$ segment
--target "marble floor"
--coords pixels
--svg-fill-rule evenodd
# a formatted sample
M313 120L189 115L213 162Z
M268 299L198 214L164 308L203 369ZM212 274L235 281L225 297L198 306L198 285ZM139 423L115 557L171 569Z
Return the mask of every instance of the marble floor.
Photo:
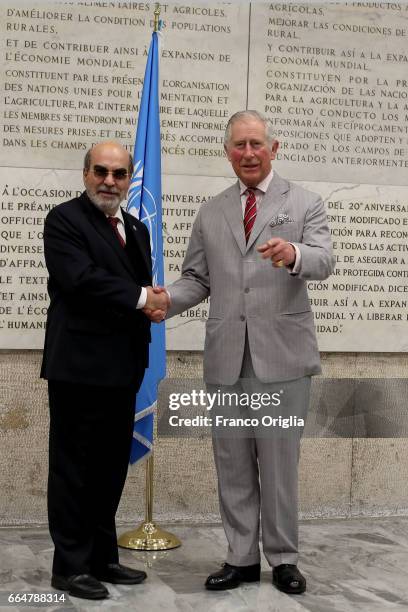
M37 609L62 612L87 611L120 612L130 611L141 612L307 612L367 612L408 611L408 517L388 517L341 520L318 520L301 522L300 533L302 554L299 566L307 577L308 589L304 595L290 597L277 591L271 584L271 573L266 563L262 565L262 575L260 584L248 584L234 590L221 592L208 592L203 589L204 579L224 560L225 540L221 526L196 526L172 525L170 529L182 539L182 546L171 551L146 553L121 549L121 562L149 572L145 583L131 587L108 585L111 597L101 602L90 602L67 596L65 602L36 604ZM35 609L27 604L7 604L10 593L62 594L49 587L52 544L45 528L2 528L0 534L0 612Z

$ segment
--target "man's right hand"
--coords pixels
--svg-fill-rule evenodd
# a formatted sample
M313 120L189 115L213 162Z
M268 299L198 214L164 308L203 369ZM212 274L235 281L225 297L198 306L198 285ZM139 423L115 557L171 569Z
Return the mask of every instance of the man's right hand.
M143 311L150 320L157 323L163 321L166 316L168 308L170 305L170 299L167 292L164 287L159 286L153 287L146 287L147 293L147 299Z

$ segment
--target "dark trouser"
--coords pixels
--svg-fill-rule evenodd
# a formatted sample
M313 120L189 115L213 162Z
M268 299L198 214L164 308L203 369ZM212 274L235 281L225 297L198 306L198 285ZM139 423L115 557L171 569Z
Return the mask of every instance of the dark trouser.
M55 546L53 574L68 576L74 574L91 573L107 563L118 562L118 555L115 516L127 474L134 420L134 406L137 386L116 388L87 386L53 381L48 382L50 413L48 503L49 530Z

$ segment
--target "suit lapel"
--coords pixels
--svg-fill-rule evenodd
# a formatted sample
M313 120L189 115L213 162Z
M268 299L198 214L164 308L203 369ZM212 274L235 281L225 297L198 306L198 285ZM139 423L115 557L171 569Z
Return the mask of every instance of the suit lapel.
M125 226L126 235L127 239L133 240L136 245L138 251L144 262L150 277L152 271L151 268L150 249L149 249L145 239L142 235L137 225L135 218L130 214L122 210Z
M243 223L242 208L241 204L239 183L238 182L224 193L225 201L223 204L222 209L233 235L242 254L244 255L246 251L246 244Z
M134 271L124 248L121 245L112 228L109 224L104 214L95 207L84 192L80 198L83 199L85 206L85 210L90 221L96 230L114 251L116 255L130 274L134 277Z
M271 217L275 216L282 207L285 201L285 196L289 189L289 185L287 181L282 178L274 172L272 181L263 197L257 213L256 219L253 227L245 250L250 249L267 223L270 221Z

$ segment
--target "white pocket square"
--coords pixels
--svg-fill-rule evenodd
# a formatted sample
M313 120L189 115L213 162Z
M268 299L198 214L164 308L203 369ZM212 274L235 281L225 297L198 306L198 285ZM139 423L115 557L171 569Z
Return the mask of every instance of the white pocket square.
M285 213L282 213L272 218L269 224L272 227L279 225L281 225L287 223L292 223L295 221L289 215Z

